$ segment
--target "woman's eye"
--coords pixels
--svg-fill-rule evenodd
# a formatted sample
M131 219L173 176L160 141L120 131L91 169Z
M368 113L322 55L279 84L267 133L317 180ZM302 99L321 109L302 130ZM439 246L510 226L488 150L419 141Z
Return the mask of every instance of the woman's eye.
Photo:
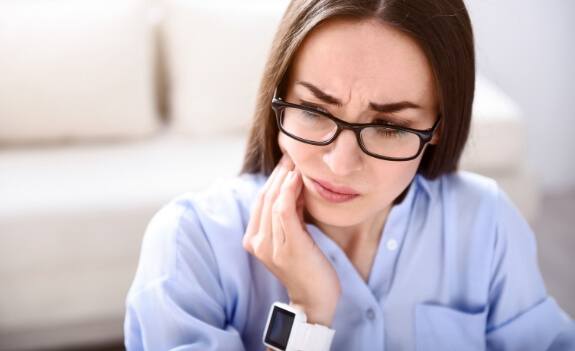
M321 116L317 113L308 111L302 111L304 116L311 119L320 117Z
M377 133L382 136L387 137L400 137L406 134L406 132L405 131L389 129L387 128L377 128Z
M380 118L376 118L372 123L388 125L403 127L409 127L409 123L407 122L400 121L398 124L398 122L394 122L390 120Z

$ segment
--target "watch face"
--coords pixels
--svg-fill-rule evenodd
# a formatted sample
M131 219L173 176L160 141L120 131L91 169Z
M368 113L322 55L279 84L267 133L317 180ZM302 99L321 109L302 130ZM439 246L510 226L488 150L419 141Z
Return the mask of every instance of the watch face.
M289 338L294 321L295 317L294 313L287 311L276 306L274 308L265 338L265 342L273 346L282 350L286 349Z

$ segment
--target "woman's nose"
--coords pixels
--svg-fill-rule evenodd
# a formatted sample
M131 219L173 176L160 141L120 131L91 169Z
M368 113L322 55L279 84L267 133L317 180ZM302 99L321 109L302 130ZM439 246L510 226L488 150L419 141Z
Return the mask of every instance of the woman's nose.
M328 145L327 146L322 158L333 174L343 177L357 171L361 170L363 159L362 155L363 151L361 150L354 132L350 130L343 130L338 136L335 141Z

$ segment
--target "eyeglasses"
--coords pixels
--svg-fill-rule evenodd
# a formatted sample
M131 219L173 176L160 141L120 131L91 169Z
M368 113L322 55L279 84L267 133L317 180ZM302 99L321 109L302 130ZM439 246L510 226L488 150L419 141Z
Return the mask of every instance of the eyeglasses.
M384 123L349 123L316 108L285 102L275 94L272 100L272 108L275 113L278 126L282 132L294 139L311 145L327 145L333 142L344 129L350 129L355 133L358 143L362 151L371 156L380 159L392 161L407 161L417 158L426 144L430 142L441 118L438 118L432 128L425 130L420 130Z

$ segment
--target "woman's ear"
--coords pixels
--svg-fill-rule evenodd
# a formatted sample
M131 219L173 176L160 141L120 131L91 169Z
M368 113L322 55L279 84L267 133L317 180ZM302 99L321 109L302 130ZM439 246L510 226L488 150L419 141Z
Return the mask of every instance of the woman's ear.
M433 145L437 145L439 142L440 138L439 131L436 131L433 136L429 144Z
M443 124L441 120L439 123L439 125L435 131L429 144L434 145L435 145L439 144L443 130Z

